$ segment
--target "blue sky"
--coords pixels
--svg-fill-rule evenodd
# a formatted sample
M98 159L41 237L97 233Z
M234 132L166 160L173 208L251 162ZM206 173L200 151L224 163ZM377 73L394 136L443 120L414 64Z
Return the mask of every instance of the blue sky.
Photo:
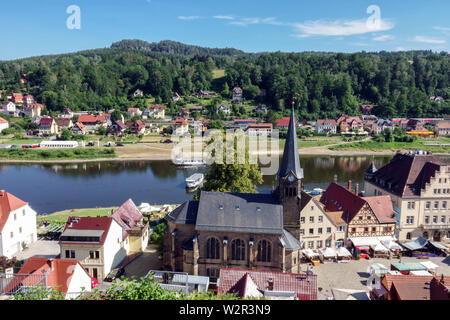
M16 0L1 4L1 34L0 59L6 60L39 55L71 52L88 49L109 47L113 42L125 39L140 39L152 42L163 40L173 40L196 45L211 47L233 47L249 52L274 51L325 51L342 52L425 49L436 51L449 51L450 45L450 0L419 1L351 0L270 0L87 0ZM80 7L81 29L67 29L66 21L70 15L66 11L71 4ZM368 7L374 5L379 8L380 18L375 17L377 10L367 12Z

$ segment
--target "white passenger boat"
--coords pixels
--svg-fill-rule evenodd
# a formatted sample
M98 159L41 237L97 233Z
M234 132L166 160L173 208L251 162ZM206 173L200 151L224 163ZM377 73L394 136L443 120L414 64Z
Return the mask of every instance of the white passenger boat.
M186 187L190 189L195 188L196 188L202 184L204 180L204 174L200 173L196 173L192 175L185 180L186 182Z
M202 159L189 159L177 158L175 159L174 160L174 164L178 166L202 166L206 165L206 162Z

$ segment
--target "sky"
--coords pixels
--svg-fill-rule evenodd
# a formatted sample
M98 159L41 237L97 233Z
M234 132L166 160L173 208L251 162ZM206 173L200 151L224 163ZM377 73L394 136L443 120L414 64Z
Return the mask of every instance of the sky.
M394 0L276 0L89 0L15 0L1 3L1 31L0 60L8 60L32 56L73 52L82 50L109 47L114 42L126 39L139 39L151 42L172 40L194 45L217 48L232 47L248 52L282 51L287 52L316 51L338 52L419 50L450 51L450 0L444 0Z

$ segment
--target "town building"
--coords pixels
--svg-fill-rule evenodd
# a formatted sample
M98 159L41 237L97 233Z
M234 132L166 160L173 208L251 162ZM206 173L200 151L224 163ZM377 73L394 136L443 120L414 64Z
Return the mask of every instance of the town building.
M130 130L130 134L135 134L140 135L145 133L145 129L146 127L144 123L140 120L136 120L138 121L130 122L126 123L127 128Z
M135 97L142 97L144 96L144 92L142 90L138 89L133 93L134 98Z
M59 118L67 118L71 119L75 116L74 115L73 111L69 108L65 108L63 112L59 115Z
M89 132L94 132L100 128L101 127L102 127L106 128L108 124L106 119L105 116L99 115L100 116L94 115L80 115L78 119L79 123L83 124L84 128Z
M187 121L183 118L177 118L172 124L172 128L173 134L179 135L183 135L189 132L189 126Z
M279 129L283 129L287 130L289 126L290 118L291 117L283 117L285 118L275 120L276 126Z
M270 137L272 134L273 128L273 124L271 123L256 123L254 124L248 124L247 128L247 132L248 136L261 136Z
M121 120L116 120L108 129L108 133L109 135L120 136L125 134L127 127Z
M128 235L124 228L112 217L72 217L71 215L68 219L59 240L61 258L66 259L76 259L84 266L91 276L97 278L101 284L104 278L108 275L111 270L115 268L124 260L128 253L130 245Z
M396 213L399 226L398 239L401 241L412 240L421 236L438 242L442 240L446 242L450 240L450 165L431 153L418 150L403 154L398 152L388 164L379 169L376 168L373 162L365 174L365 195L370 196L387 195L391 197L393 208Z
M21 268L8 285L3 292L6 294L12 294L29 287L43 286L48 289L53 288L59 291L64 295L65 299L72 299L76 298L82 293L91 292L92 284L93 280L86 269L82 265L79 261L67 259L55 259L43 257L29 257Z
M7 101L6 101L2 103L2 105L3 113L9 115L14 116L16 112L16 106L13 102Z
M183 271L194 275L207 276L214 282L219 276L219 269L224 268L298 273L300 269L299 254L301 247L299 239L301 183L303 176L303 170L300 165L293 109L292 112L281 166L278 174L279 186L270 194L257 194L214 192L201 192L199 201L187 201L166 216L167 224L164 235L163 263L165 268L174 271Z
M88 133L88 132L85 127L81 122L76 122L70 130L74 135L84 135Z
M252 299L262 298L270 300L317 300L318 296L317 279L317 275L310 275L294 273L284 273L269 271L241 270L237 269L226 269L220 269L220 281L217 290L217 294L233 293L242 298Z
M54 119L52 118L42 118L40 119L39 130L39 134L42 135L54 135L58 134L58 125Z
M16 104L23 104L23 95L20 93L13 93L12 98L12 102L14 102Z
M30 117L32 118L37 116L41 116L42 109L45 107L41 104L37 103L28 104L28 105L22 109L22 111L25 117Z
M138 108L128 108L127 113L129 118L131 118L135 116L140 116L142 115L142 111Z
M25 106L32 104L36 102L33 96L31 95L27 95L25 96L23 101Z
M233 102L241 102L243 99L243 92L242 88L238 87L234 87L232 91L232 98Z
M442 121L438 121L435 126L435 130L438 136L449 136L450 134L450 120L440 120Z
M0 133L4 130L9 128L9 122L3 118L1 116L0 119Z
M179 101L181 98L181 96L176 92L175 92L172 97L172 100L175 102Z
M234 125L239 126L242 130L246 130L249 124L256 124L257 121L258 120L249 118L250 119L234 119Z
M335 134L337 129L336 121L331 119L320 119L318 120L317 120L315 129L316 133L323 134Z
M340 131L341 133L356 132L363 133L364 131L364 125L363 121L360 117L352 116L342 115L337 119L336 123L338 127L339 125Z
M218 106L217 104L216 111L217 113L221 112L228 115L229 114L231 113L231 107L227 104L219 104Z
M26 202L3 190L0 190L0 256L4 256L11 258L18 252L23 250L26 245L33 243L37 241L36 212Z
M164 119L165 117L165 107L162 105L153 105L151 106L150 106L144 111L143 116L144 119L148 118L159 119Z
M73 127L74 124L70 118L58 118L57 121L58 131L61 132L65 129L69 129L68 130Z
M373 105L360 105L360 111L365 115L369 115L371 114L374 107Z

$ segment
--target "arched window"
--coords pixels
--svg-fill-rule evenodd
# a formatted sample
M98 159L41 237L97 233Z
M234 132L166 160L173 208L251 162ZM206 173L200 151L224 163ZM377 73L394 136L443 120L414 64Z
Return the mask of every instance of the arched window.
M411 233L407 233L406 238L408 240L412 239L411 238Z
M245 244L243 240L239 239L236 239L232 241L231 246L231 254L232 260L245 260Z
M214 238L210 238L207 240L206 257L209 259L219 259L220 257L220 244L218 239Z
M264 262L270 262L271 260L271 244L270 242L265 240L261 240L258 244L257 251L257 261Z

